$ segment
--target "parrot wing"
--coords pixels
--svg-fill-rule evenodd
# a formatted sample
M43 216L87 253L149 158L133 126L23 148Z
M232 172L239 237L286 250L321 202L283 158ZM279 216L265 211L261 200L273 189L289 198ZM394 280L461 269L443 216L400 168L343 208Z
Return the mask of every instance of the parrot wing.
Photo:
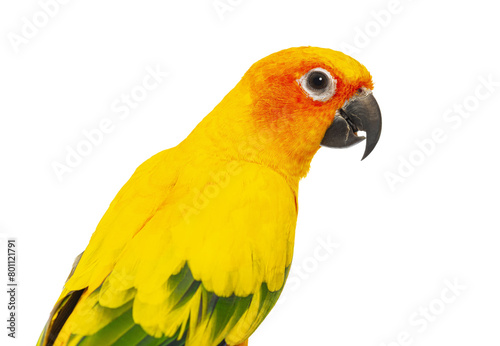
M209 163L211 173L203 174L198 170L175 168L175 152L171 149L156 155L139 167L111 204L67 284L37 345L226 345L236 345L245 341L265 318L276 302L282 290L291 263L297 210L295 192L280 174L256 164L239 162L236 171L232 162Z
M37 346L42 345L47 342L53 343L59 332L78 302L84 290L78 290L80 291L71 292L64 297L63 299L58 301L51 312L49 319L44 328L37 343ZM83 253L82 253L76 257L70 273L68 279L73 275Z
M200 281L194 280L187 264L179 273L169 278L166 285L172 288L167 303L170 307L166 320L172 320L172 328L177 330L170 336L155 337L149 334L139 325L135 323L133 316L133 300L116 309L107 309L98 303L101 287L89 295L83 302L86 308L92 307L92 315L87 317L106 320L107 324L92 335L72 334L62 338L67 340L67 344L81 346L104 345L179 346L186 345L187 331L197 331L190 335L190 345L226 345L227 334L233 330L234 345L247 339L252 332L256 329L268 314L277 301L282 290L270 292L265 282L257 293L246 297L239 297L235 295L228 297L221 297L205 289ZM58 316L65 315L65 307L73 305L69 300L79 299L83 292L83 290L70 293L62 303ZM84 318L87 311L75 315L79 319ZM57 328L57 317L52 327Z

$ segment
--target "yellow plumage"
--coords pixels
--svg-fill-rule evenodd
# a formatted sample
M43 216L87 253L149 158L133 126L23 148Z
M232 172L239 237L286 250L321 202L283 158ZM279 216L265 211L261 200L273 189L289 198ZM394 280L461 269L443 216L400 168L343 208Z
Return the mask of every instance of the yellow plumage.
M171 338L184 341L187 346L214 346L225 340L226 344L234 345L245 342L274 305L283 287L292 259L297 212L298 181L308 172L310 162L336 110L362 86L371 88L371 77L361 64L338 52L308 47L280 52L257 63L242 80L184 141L174 148L159 153L142 164L117 195L97 227L73 274L66 283L60 302L73 292L83 291L82 297L61 329L53 345L83 345L98 342L103 345L122 341L123 334L132 341L141 331L154 338ZM279 85L264 91L263 86L272 82L277 70L290 70L282 83L295 82L310 66L331 66L344 87L336 100L321 109L318 104L305 104L306 98L280 96L285 90ZM46 330L50 329L62 309L57 308ZM47 338L42 335L40 345L47 345ZM113 322L121 332L113 334Z

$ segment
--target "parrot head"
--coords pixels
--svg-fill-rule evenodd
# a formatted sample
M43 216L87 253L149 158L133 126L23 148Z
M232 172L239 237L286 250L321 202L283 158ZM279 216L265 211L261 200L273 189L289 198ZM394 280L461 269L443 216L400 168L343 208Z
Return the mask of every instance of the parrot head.
M283 171L288 175L302 177L306 175L312 158L320 147L346 148L366 140L366 148L362 159L366 158L372 151L378 142L381 131L381 115L379 107L372 94L373 84L371 75L365 67L354 59L340 52L328 49L312 47L298 47L284 50L270 55L255 63L246 73L238 84L199 126L205 128L204 132L212 134L215 139L225 138L226 142L239 149L238 156ZM361 130L366 136L360 135Z

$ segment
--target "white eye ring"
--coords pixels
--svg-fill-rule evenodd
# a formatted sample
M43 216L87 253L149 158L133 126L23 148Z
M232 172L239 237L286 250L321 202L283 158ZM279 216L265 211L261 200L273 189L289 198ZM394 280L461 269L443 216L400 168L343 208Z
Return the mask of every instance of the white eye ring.
M326 102L335 94L337 81L332 76L328 71L322 68L314 68L308 72L297 81L302 88L313 100L317 101Z

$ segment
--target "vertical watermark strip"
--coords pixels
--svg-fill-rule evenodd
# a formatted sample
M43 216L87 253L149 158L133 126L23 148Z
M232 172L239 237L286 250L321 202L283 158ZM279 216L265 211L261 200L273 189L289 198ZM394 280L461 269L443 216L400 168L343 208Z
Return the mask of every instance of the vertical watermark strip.
M18 256L16 239L11 238L7 240L7 293L8 297L7 310L8 313L7 318L7 335L12 338L16 338L18 320L17 311L18 289L18 284L16 279L17 273L17 256Z

